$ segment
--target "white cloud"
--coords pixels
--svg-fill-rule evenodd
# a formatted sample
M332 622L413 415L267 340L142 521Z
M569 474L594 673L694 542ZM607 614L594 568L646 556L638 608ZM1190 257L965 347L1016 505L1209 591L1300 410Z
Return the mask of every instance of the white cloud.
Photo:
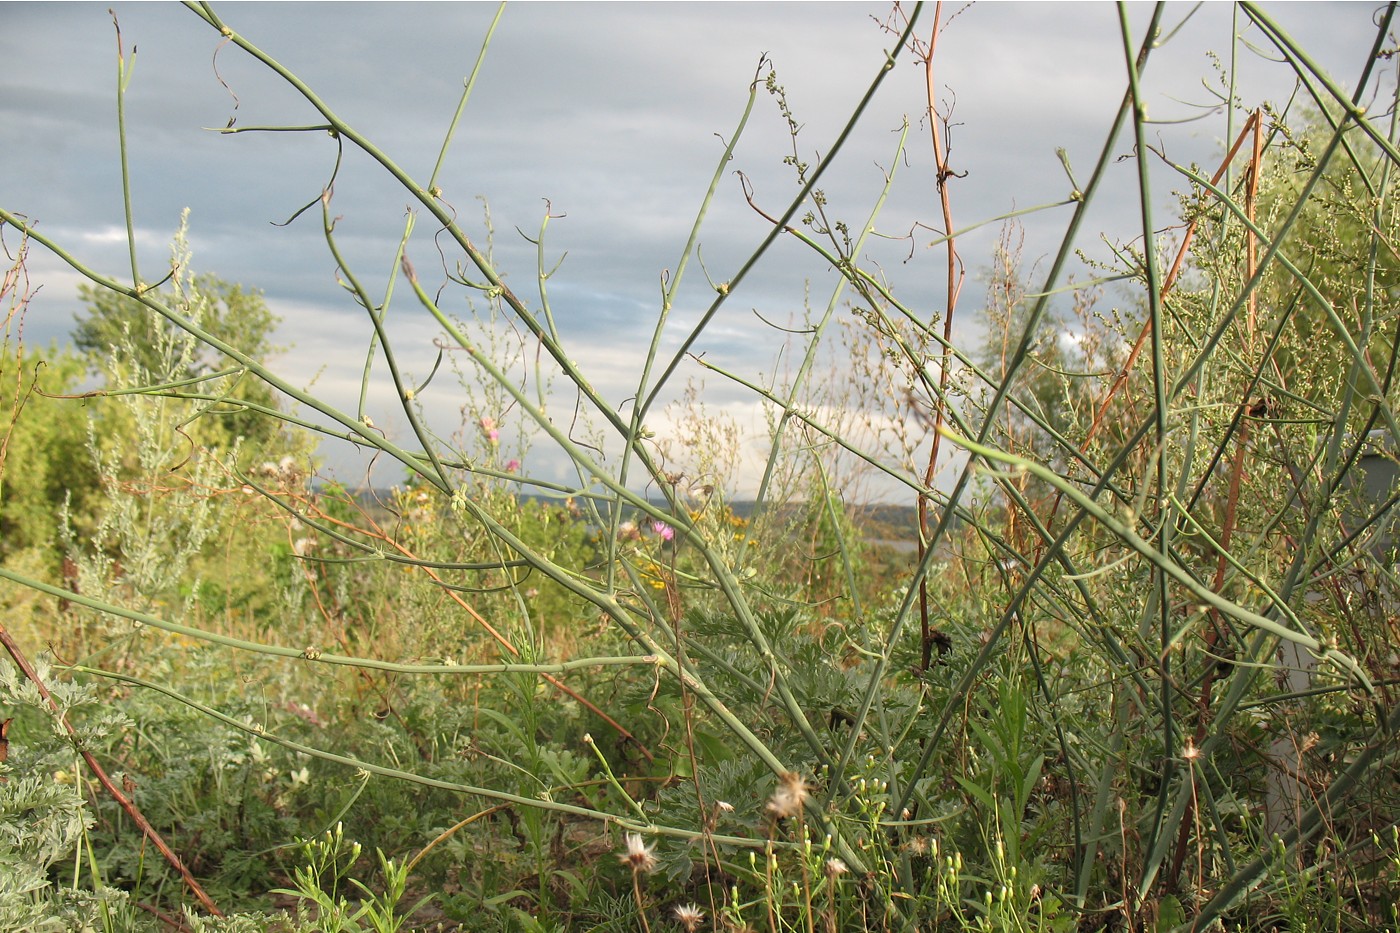
M549 225L545 267L570 254L550 285L556 319L579 366L604 397L620 406L634 392L660 298L659 278L675 265L727 135L739 120L760 53L769 52L801 130L797 157L814 163L826 153L893 41L871 21L888 15L886 4L590 5L539 3L508 8L439 182L478 245L486 246L477 195L492 205L497 264L530 307L538 306L536 249L515 231L537 235L548 197L559 214ZM292 351L274 363L279 372L353 410L369 334L363 315L338 286L316 206L289 227L272 227L318 196L335 163L338 145L323 132L222 136L203 127L319 121L301 96L230 45L210 64L220 37L198 18L172 5L118 5L124 41L141 49L126 113L142 273L163 267L180 210L189 205L197 269L265 290ZM940 101L953 102L953 168L969 173L949 186L958 227L1017 208L1063 200L1070 188L1054 149L1064 145L1083 184L1125 87L1122 44L1112 6L1003 3L963 8L941 38L935 72ZM113 32L105 4L11 4L0 32L0 113L17 145L6 151L0 205L25 212L93 267L119 275L127 265L112 96ZM231 25L302 76L408 171L426 179L493 8L488 5L215 5ZM860 225L878 195L905 114L915 122L878 230L891 236L942 223L930 163L921 71L908 56L894 71L823 183L832 217ZM767 230L742 196L735 170L745 172L763 209L778 213L797 189L787 156L793 147L773 98L761 89L748 128L725 171L665 338L666 359L713 299L697 258L717 282L729 280ZM708 361L751 376L773 369L784 337L758 320L785 321L825 302L835 280L825 261L784 237L729 300L694 349ZM385 290L408 198L371 159L348 149L334 188L338 246L373 296ZM1191 12L1191 21L1150 59L1146 77L1152 114L1169 119L1195 112L1182 101L1208 101L1209 51L1230 53L1230 8L1170 5L1169 27ZM1344 84L1354 80L1372 39L1369 7L1293 4L1270 8ZM935 234L919 229L913 242L874 240L867 251L918 315L928 320L942 305L942 251L925 249ZM1099 255L1098 233L1123 241L1140 235L1132 163L1115 165L1079 245ZM77 276L36 251L30 269L46 288L27 322L28 334L58 336L71 325ZM402 286L389 313L404 368L419 379L433 363L435 327ZM959 311L959 339L974 346L980 335L977 276L989 261L996 224L960 241L969 276ZM1200 124L1152 126L1173 158L1211 160L1226 129L1218 116ZM712 378L706 396L744 426L746 485L757 476L758 403ZM421 210L409 254L427 282L461 260ZM1240 86L1249 104L1293 87L1282 68L1240 49ZM1027 218L1027 265L1054 252L1069 216L1064 207ZM460 419L461 396L440 376L423 401L446 432ZM403 430L386 383L375 381L374 419ZM1164 221L1176 180L1155 166ZM680 394L696 367L686 364L662 401ZM1149 8L1132 6L1132 29L1142 31ZM462 294L449 289L443 300L464 313Z

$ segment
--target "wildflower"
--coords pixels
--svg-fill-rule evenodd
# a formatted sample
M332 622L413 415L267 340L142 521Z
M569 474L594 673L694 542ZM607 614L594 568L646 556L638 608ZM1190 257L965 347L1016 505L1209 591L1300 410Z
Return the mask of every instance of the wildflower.
M652 531L665 541L673 541L675 534L675 530L669 524L659 521L652 522Z
M654 845L646 845L640 834L628 832L625 837L626 853L618 857L624 865L629 866L634 873L652 873L656 868L658 863L654 853Z
M690 933L694 933L705 918L705 913L700 907L694 904L678 905L674 908L674 914L681 925Z
M778 788L774 792L767 804L767 810L780 819L794 816L800 813L807 798L808 790L804 779L799 773L787 772L780 776Z
M825 864L825 871L828 876L832 878L848 873L850 869L846 863L841 859L836 857L832 857L827 860Z
M516 473L520 468L520 461L517 459L510 459L505 466L505 471L509 473Z
M494 445L499 442L499 432L495 419L488 416L483 416L480 420L480 427L490 443Z

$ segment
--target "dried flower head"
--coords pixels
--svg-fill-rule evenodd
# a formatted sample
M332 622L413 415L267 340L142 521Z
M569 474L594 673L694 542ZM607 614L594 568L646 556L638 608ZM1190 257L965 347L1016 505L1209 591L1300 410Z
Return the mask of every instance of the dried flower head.
M629 866L634 873L649 873L655 870L658 864L654 852L654 846L647 846L640 834L628 832L625 837L626 852L618 857L623 864Z
M808 796L808 789L802 776L794 772L787 772L780 776L778 785L767 804L767 810L780 819L795 816L800 813Z
M705 918L705 913L700 907L694 904L678 905L674 908L675 917L688 933L694 933L699 927Z
M835 857L827 859L824 868L825 872L829 877L834 878L847 873L850 871L849 866L842 859Z

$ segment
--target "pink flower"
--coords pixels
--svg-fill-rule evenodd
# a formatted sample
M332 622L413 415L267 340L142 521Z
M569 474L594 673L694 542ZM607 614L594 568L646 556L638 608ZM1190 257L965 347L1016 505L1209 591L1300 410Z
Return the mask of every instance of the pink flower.
M651 524L653 532L668 542L674 539L675 532L673 528L665 522L655 521Z
M518 471L520 467L520 461L516 459L510 459L505 466L506 472L513 473Z

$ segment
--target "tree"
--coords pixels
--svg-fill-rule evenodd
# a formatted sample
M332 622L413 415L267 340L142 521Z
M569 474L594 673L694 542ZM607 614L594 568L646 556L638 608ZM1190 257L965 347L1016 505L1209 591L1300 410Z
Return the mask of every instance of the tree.
M144 372L155 376L180 378L211 372L230 364L225 355L209 352L181 361L181 372L163 372L167 365L162 356L161 342L180 332L177 325L156 315L147 306L125 296L84 284L79 286L79 296L88 309L86 315L79 315L72 335L75 347L90 358L99 371L116 349ZM191 276L182 287L177 283L156 293L158 298L185 313L190 320L219 339L258 359L277 349L271 343L272 332L281 319L269 309L260 290L248 289L206 273Z
M99 485L87 451L87 414L85 408L69 400L51 397L72 392L81 380L84 362L69 350L52 347L36 353L32 348L6 346L0 371L0 443L0 561L30 548L45 552L56 568L58 552L55 548L60 511L66 506L76 513L86 512Z
M72 339L92 370L106 377L108 388L156 385L209 376L209 380L189 390L223 398L200 419L200 441L207 446L228 449L239 439L256 451L266 447L279 437L280 422L238 403L245 402L276 410L280 407L275 393L261 381L241 371L235 360L194 338L177 323L164 318L140 302L121 294L81 284L78 295L87 307L87 313L78 316ZM172 247L172 276L153 296L207 333L257 360L277 351L271 336L281 319L269 309L260 290L246 288L211 275L191 273L184 217Z

